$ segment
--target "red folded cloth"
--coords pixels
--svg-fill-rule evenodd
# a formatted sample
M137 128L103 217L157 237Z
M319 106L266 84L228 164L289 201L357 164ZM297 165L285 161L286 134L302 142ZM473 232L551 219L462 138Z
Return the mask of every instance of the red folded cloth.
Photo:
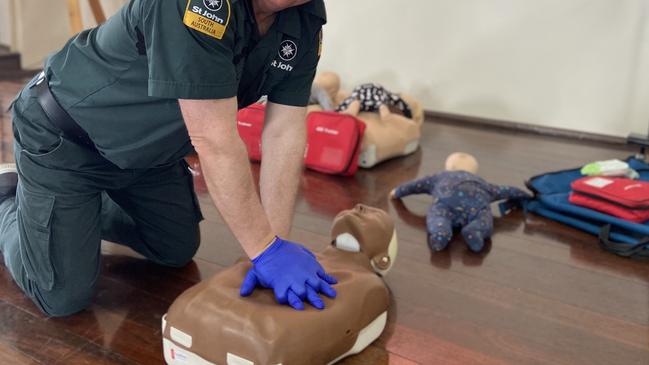
M585 207L605 213L632 222L641 223L649 220L649 183L647 182L623 178L597 177L586 177L574 181L571 185L573 190L570 195L569 200L573 204Z

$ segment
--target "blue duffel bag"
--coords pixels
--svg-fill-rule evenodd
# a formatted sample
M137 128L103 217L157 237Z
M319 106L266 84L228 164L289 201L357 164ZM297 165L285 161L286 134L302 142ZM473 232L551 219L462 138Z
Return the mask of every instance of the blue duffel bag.
M524 202L525 210L568 225L598 236L602 248L621 256L632 257L649 257L649 221L642 223L634 223L603 213L587 208L571 204L568 199L571 189L571 183L584 176L580 173L580 168L547 173L533 177L526 182L527 187L535 194L534 199ZM627 161L631 168L635 169L640 175L640 180L649 181L649 165L644 161L630 157Z

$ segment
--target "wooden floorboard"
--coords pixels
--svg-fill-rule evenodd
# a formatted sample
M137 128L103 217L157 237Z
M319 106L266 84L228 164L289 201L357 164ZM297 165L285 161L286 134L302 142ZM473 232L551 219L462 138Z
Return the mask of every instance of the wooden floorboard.
M372 364L514 364L649 364L649 262L621 258L599 250L596 238L546 219L518 211L506 217L496 217L494 238L481 255L472 254L460 239L455 239L448 250L433 254L426 245L425 216L431 198L417 195L400 201L390 201L386 194L399 183L438 171L449 153L462 149L479 157L482 176L494 182L522 187L526 178L544 172L574 167L593 160L627 157L632 151L622 146L600 145L508 131L459 126L431 121L423 126L422 148L407 158L393 160L346 179L305 171L291 238L317 250L330 243L329 230L333 215L360 202L385 209L395 220L401 246L396 265L386 279L392 294L388 325L381 337L367 350L342 362L349 365ZM160 319L174 299L187 288L219 272L242 256L242 251L208 197L204 183L199 176L195 181L205 220L201 224L202 243L195 261L183 269L161 268L120 245L103 243L102 273L94 303L88 310L67 318L48 319L19 291L0 261L0 364L162 364ZM0 161L13 161L10 115L0 113ZM18 83L0 82L0 106L5 110L20 87ZM253 173L258 177L258 166L253 164ZM189 160L200 171L197 160Z

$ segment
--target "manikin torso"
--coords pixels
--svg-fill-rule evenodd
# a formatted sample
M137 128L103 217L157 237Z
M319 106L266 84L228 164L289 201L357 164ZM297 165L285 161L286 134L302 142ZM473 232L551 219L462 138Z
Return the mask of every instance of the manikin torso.
M360 346L359 342L374 340L383 329L389 301L389 291L377 272L386 272L396 256L396 237L392 223L386 213L375 208L359 207L338 215L332 234L334 239L341 236L341 244L329 247L316 255L327 272L338 279L336 299L323 298L327 309L320 311L308 306L305 311L296 311L287 306L278 305L271 290L258 289L248 298L239 297L239 287L251 264L247 261L241 261L185 292L174 302L165 318L165 357L170 364L175 364L170 357L185 356L191 360L196 355L207 362L185 360L185 364L207 365L212 364L246 365L251 364L329 364L343 356L360 351L370 343ZM368 240L377 241L376 237L381 237L384 244L368 247L362 243ZM373 335L366 335L367 327L373 327Z

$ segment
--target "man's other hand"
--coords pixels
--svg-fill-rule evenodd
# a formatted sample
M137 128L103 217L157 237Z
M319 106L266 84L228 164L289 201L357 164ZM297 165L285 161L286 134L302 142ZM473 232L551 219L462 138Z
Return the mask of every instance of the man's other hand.
M327 274L317 260L314 254L301 245L283 240L277 237L273 243L258 256L252 260L253 266L248 272L240 289L240 295L245 296L250 296L257 286L273 289L277 301L282 304L287 304L297 310L304 310L304 301L308 302L317 309L324 309L324 303L319 294L323 294L331 298L336 298L336 290L330 286L338 283L335 278Z

